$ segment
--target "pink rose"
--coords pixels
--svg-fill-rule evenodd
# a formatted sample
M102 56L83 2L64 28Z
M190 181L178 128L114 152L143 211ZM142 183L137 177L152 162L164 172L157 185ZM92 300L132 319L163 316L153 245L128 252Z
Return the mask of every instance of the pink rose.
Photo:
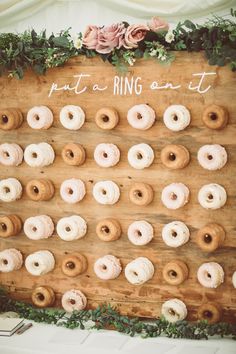
M105 54L110 53L114 48L118 48L118 49L123 45L124 37L125 29L126 31L124 24L120 23L119 24L115 24L101 28L98 34L98 40L96 48L97 53Z
M89 49L96 49L96 48L98 41L98 34L100 30L97 26L90 25L89 27L88 25L83 36L83 45L87 47Z
M161 30L168 30L169 28L169 24L163 20L156 16L151 19L151 20L148 24L148 25L150 29L151 30L155 32L157 32Z
M136 25L130 25L126 30L124 42L124 47L128 49L137 48L138 46L138 42L142 41L144 38L146 34L149 29L147 25L138 24Z

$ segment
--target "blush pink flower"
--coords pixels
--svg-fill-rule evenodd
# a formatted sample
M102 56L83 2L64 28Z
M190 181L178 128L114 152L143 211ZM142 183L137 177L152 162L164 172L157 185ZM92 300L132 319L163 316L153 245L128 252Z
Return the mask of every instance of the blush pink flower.
M110 53L114 48L118 48L118 49L123 45L124 41L124 35L126 30L124 24L122 23L117 23L119 24L115 24L101 28L98 34L98 40L96 48L97 53L105 54Z
M151 20L148 24L148 25L150 29L151 30L155 32L157 32L163 30L168 30L169 28L169 24L160 18L156 16L151 19Z
M147 25L137 24L135 25L130 25L126 30L124 41L124 47L128 49L137 48L138 46L138 42L142 41L144 38L146 34L149 29Z
M96 26L90 25L89 27L88 25L83 36L83 45L87 47L85 48L92 49L96 49L96 48L98 41L98 35L100 30L101 29Z

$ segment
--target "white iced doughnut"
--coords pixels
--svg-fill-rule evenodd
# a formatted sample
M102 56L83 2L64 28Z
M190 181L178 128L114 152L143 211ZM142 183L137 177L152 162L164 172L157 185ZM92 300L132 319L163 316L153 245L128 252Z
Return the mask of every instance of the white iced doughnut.
M106 167L106 168L114 166L119 162L120 158L120 152L117 146L113 144L110 144L102 143L98 145L97 145L94 152L94 158L97 164L102 167Z
M112 255L106 255L96 260L94 264L94 271L98 278L105 280L108 280L117 278L120 274L122 269L121 264L119 259Z
M218 144L213 144L211 145L205 145L201 147L198 151L198 155L197 156L199 164L205 169L210 170L216 170L220 169L226 164L227 160L227 153L225 149L225 148Z
M152 263L148 258L144 257L139 257L127 264L125 268L125 276L126 278L131 284L138 285L142 284L146 282L152 278L154 273L154 267Z
M33 275L35 276L39 276L47 273L53 270L55 265L55 260L53 254L49 251L45 250L41 250L33 253L27 256L25 260L25 266L28 272Z
M111 205L116 203L119 199L120 195L120 191L118 186L115 182L111 181L100 181L95 184L93 188L93 195L96 201L101 204L107 204Z
M152 225L146 221L142 220L140 221L136 221L129 225L128 230L128 237L129 241L135 245L140 246L148 244L152 239L153 237L153 233L154 233Z
M161 313L168 322L174 322L184 320L187 316L187 310L186 306L184 302L178 299L171 299L169 300L168 300L163 304L161 309Z
M163 117L164 123L168 129L169 129L173 131L180 131L185 129L190 123L191 118L189 110L184 106L182 105L170 105L165 111Z
M62 240L67 241L72 241L78 239L79 239L85 236L87 231L87 224L85 220L81 217L78 215L71 215L73 216L61 218L58 222L57 225L57 233Z
M236 287L236 270L233 274L232 279L232 283L235 289Z
M155 112L149 105L145 104L138 104L140 105L136 105L129 109L127 116L128 123L134 128L137 129L142 130L146 130L150 128L154 123L155 119Z
M82 200L84 197L86 193L85 185L83 181L79 179L73 178L71 179L65 180L61 185L60 189L60 193L61 197L65 202L73 204L78 202Z
M221 265L215 262L210 262L208 263L204 263L198 268L197 275L198 280L201 285L208 288L217 288L220 284L224 282L224 271Z
M24 157L25 161L29 166L34 167L40 167L47 166L53 163L53 162L55 158L55 154L53 149L51 145L43 142L44 143L35 144L31 144L26 147L24 153Z
M226 202L227 198L227 194L225 190L221 185L212 183L210 184L205 185L199 190L198 195L198 200L200 204L203 208L210 209L218 209L222 207Z
M12 248L10 249L6 249L0 252L0 272L9 272L20 269L22 267L23 263L23 258L21 252L16 249Z
M183 206L188 202L189 198L189 190L187 186L182 183L172 183L164 188L162 191L161 198L163 204L169 209L177 209Z
M62 302L62 306L66 312L70 313L74 311L80 311L84 309L86 307L87 303L87 299L83 293L80 290L72 289L63 294L61 302Z
M0 162L2 165L9 166L17 166L21 164L23 160L23 151L21 147L17 144L12 143L12 144L5 143L0 145Z
M43 129L47 129L52 125L53 121L53 114L51 110L48 107L44 106L35 106L28 111L27 116L27 122L29 126L33 129L38 129L36 130Z
M72 130L77 130L81 128L85 121L85 114L81 107L79 106L71 105L67 105L63 107L60 112L60 121L63 126L67 129Z
M47 238L49 238L53 233L54 229L54 225L52 220L49 216L45 215L41 215L37 216L31 217L25 220L24 227L24 232L29 239L36 240Z
M0 181L0 200L4 202L11 202L21 198L22 192L22 186L20 182L15 178L8 178Z
M154 152L152 148L147 144L143 143L132 146L129 150L128 153L128 161L131 166L136 169L143 169L149 167L152 163L154 159Z
M190 232L188 228L183 222L179 221L174 221L165 225L162 230L162 236L164 243L170 247L175 247L173 248L179 247L188 242L190 234Z

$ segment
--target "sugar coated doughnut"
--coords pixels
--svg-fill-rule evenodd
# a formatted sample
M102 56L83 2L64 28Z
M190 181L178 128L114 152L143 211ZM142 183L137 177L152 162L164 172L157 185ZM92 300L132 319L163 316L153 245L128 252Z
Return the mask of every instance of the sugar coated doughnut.
M198 230L197 234L196 241L198 245L203 251L208 252L212 252L221 247L224 242L225 238L225 232L222 226L218 224L214 223L209 223L199 230Z
M28 272L33 275L35 276L39 276L47 273L53 270L55 265L55 260L53 254L49 251L45 250L42 250L35 252L27 256L25 260L25 266Z
M187 265L182 261L178 260L174 260L166 264L163 269L163 277L166 282L171 285L179 285L183 283L188 277L188 273L189 273Z
M179 247L188 242L190 234L188 227L182 222L180 221L174 221L165 225L162 230L162 237L164 242L170 247Z
M98 110L95 116L95 121L98 127L105 130L110 130L114 128L115 128L119 121L119 117L118 113L114 108L110 107L105 107Z
M79 239L85 236L87 231L87 224L85 220L81 217L78 215L71 215L73 216L61 218L58 222L57 225L57 233L62 240L67 241L72 241L78 239Z
M202 320L206 321L210 324L213 324L219 322L222 316L222 309L220 305L214 302L208 302L203 304L199 307L197 312L198 320L202 321Z
M227 194L223 186L222 186L218 184L213 183L205 185L199 190L198 196L198 200L200 204L203 208L210 209L218 209L224 206L226 202L227 198Z
M189 190L187 186L182 183L172 183L164 188L161 195L161 198L163 205L169 209L177 209L183 206L188 202L189 198Z
M49 216L45 215L41 215L32 217L26 219L24 225L24 232L27 237L32 240L36 240L45 239L51 237L53 233L54 229L54 225L52 220Z
M74 311L80 311L84 309L86 307L87 303L87 299L86 296L79 290L73 289L64 293L62 297L62 306L66 312L71 313Z
M4 202L11 202L21 198L22 192L22 186L20 182L15 178L8 178L0 181L0 200Z
M6 249L0 252L0 272L9 272L20 269L22 267L23 263L23 257L21 253L21 252L16 249L12 248L8 249Z
M165 146L161 151L161 160L162 162L167 168L172 169L181 169L187 166L190 160L190 155L188 150L182 145L177 145L172 144Z
M232 283L234 288L236 288L236 270L233 274L232 279Z
M227 153L225 149L225 148L218 144L213 144L211 145L205 145L201 147L198 151L198 155L197 156L199 164L205 169L210 170L217 170L223 168L227 161Z
M128 153L128 161L131 166L136 169L143 169L148 167L153 163L154 157L154 152L152 148L147 144L143 143L132 146L129 150Z
M208 128L213 129L222 129L227 125L228 121L228 112L224 107L213 104L209 106L204 110L202 118L203 122Z
M207 288L217 288L220 284L224 282L224 271L221 265L215 262L210 262L208 263L204 263L198 268L197 275L198 280L201 285Z
M82 145L74 143L69 143L65 145L62 150L62 157L65 163L69 165L75 166L79 166L83 164L85 161L86 157L86 153L84 148Z
M112 144L100 143L102 144L97 145L94 152L94 159L97 164L102 167L106 167L106 168L114 166L119 162L120 158L120 151L116 145Z
M144 257L139 257L127 264L125 268L125 276L128 281L132 284L136 285L140 285L146 282L152 278L154 274L154 267L152 263L148 258Z
M31 295L31 298L34 305L40 308L42 308L49 307L53 305L55 301L55 294L52 288L48 286L39 286L34 289Z
M87 260L85 256L81 254L77 253L78 254L65 255L67 256L63 257L62 264L62 271L66 276L73 277L77 276L81 274L86 271L87 267Z
M0 237L4 238L14 236L20 233L20 232L22 228L22 222L19 216L14 214L10 214L12 215L1 215L0 218Z
M129 198L131 202L137 205L141 206L145 206L151 203L153 199L154 195L154 194L153 190L151 186L145 183L134 183L131 187L130 191L129 192Z
M2 165L9 166L17 166L21 164L23 160L23 151L21 147L17 144L12 143L12 144L5 143L0 145L0 162Z
M122 269L120 261L118 258L112 255L106 255L96 260L94 264L94 271L97 277L103 280L109 280L117 278L120 274Z
M47 143L43 142L41 143L35 144L31 144L26 147L24 153L24 157L25 161L29 166L34 167L43 167L52 164L55 158L55 154L53 149L51 145Z
M155 112L149 105L145 104L138 104L140 105L136 105L129 109L127 116L128 123L134 128L136 129L145 130L149 129L154 123L155 121Z
M60 194L62 199L66 202L72 204L79 202L83 199L86 193L85 185L83 181L79 179L73 178L71 179L65 180L61 185L60 190Z
M114 241L120 238L122 230L121 229L120 223L116 219L112 218L107 218L98 222L97 226L96 227L96 233L99 238L103 241L107 242Z
M50 180L46 179L36 179L29 181L26 186L26 193L28 197L32 200L37 201L45 201L50 200L53 196L55 191L53 183Z
M161 309L161 313L167 321L172 323L183 320L187 317L187 310L186 306L184 302L178 299L169 299L171 300L167 300L162 306Z
M28 111L27 116L27 122L29 126L33 129L37 129L38 130L42 129L46 129L50 128L53 122L53 114L51 110L48 107L44 106L35 106Z
M151 240L152 240L154 231L152 225L146 221L144 220L139 220L141 221L136 221L129 225L128 230L128 237L129 241L135 245L140 246L148 244Z
M120 190L118 186L115 182L111 181L100 181L95 184L93 188L93 196L98 203L103 204L113 205L114 204L119 200L120 196Z
M20 110L15 108L9 108L7 109L0 109L0 129L5 130L11 130L16 129L20 127L23 121L23 116Z
M85 121L85 114L81 107L79 106L71 105L67 105L63 107L60 112L60 121L64 128L71 130L77 130L81 128Z
M168 129L169 129L173 131L180 131L185 129L190 123L191 118L189 110L184 106L182 105L170 105L165 111L163 117L164 123Z

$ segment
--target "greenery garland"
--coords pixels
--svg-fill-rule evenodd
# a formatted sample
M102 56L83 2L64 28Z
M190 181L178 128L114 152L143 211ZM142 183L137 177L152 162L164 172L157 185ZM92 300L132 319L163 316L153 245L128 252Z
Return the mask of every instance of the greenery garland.
M214 65L223 66L229 64L233 72L236 71L236 22L230 19L215 16L202 25L195 24L189 20L178 23L175 29L167 31L165 30L156 32L150 29L146 33L145 37L139 42L136 48L127 49L123 46L114 48L111 52L104 54L99 53L93 49L89 49L84 45L82 32L74 40L71 36L69 30L62 31L57 35L52 34L48 39L45 31L36 34L35 30L25 32L21 34L5 33L0 33L0 75L7 73L10 77L23 78L25 69L31 68L38 74L45 74L48 68L60 66L67 62L70 58L83 55L89 58L99 56L113 65L120 71L126 71L129 65L133 65L138 58L154 58L160 63L170 63L174 58L174 51L181 51L196 52L203 51L210 65ZM236 18L236 11L231 9L232 18ZM129 25L127 22L123 24L126 29Z

